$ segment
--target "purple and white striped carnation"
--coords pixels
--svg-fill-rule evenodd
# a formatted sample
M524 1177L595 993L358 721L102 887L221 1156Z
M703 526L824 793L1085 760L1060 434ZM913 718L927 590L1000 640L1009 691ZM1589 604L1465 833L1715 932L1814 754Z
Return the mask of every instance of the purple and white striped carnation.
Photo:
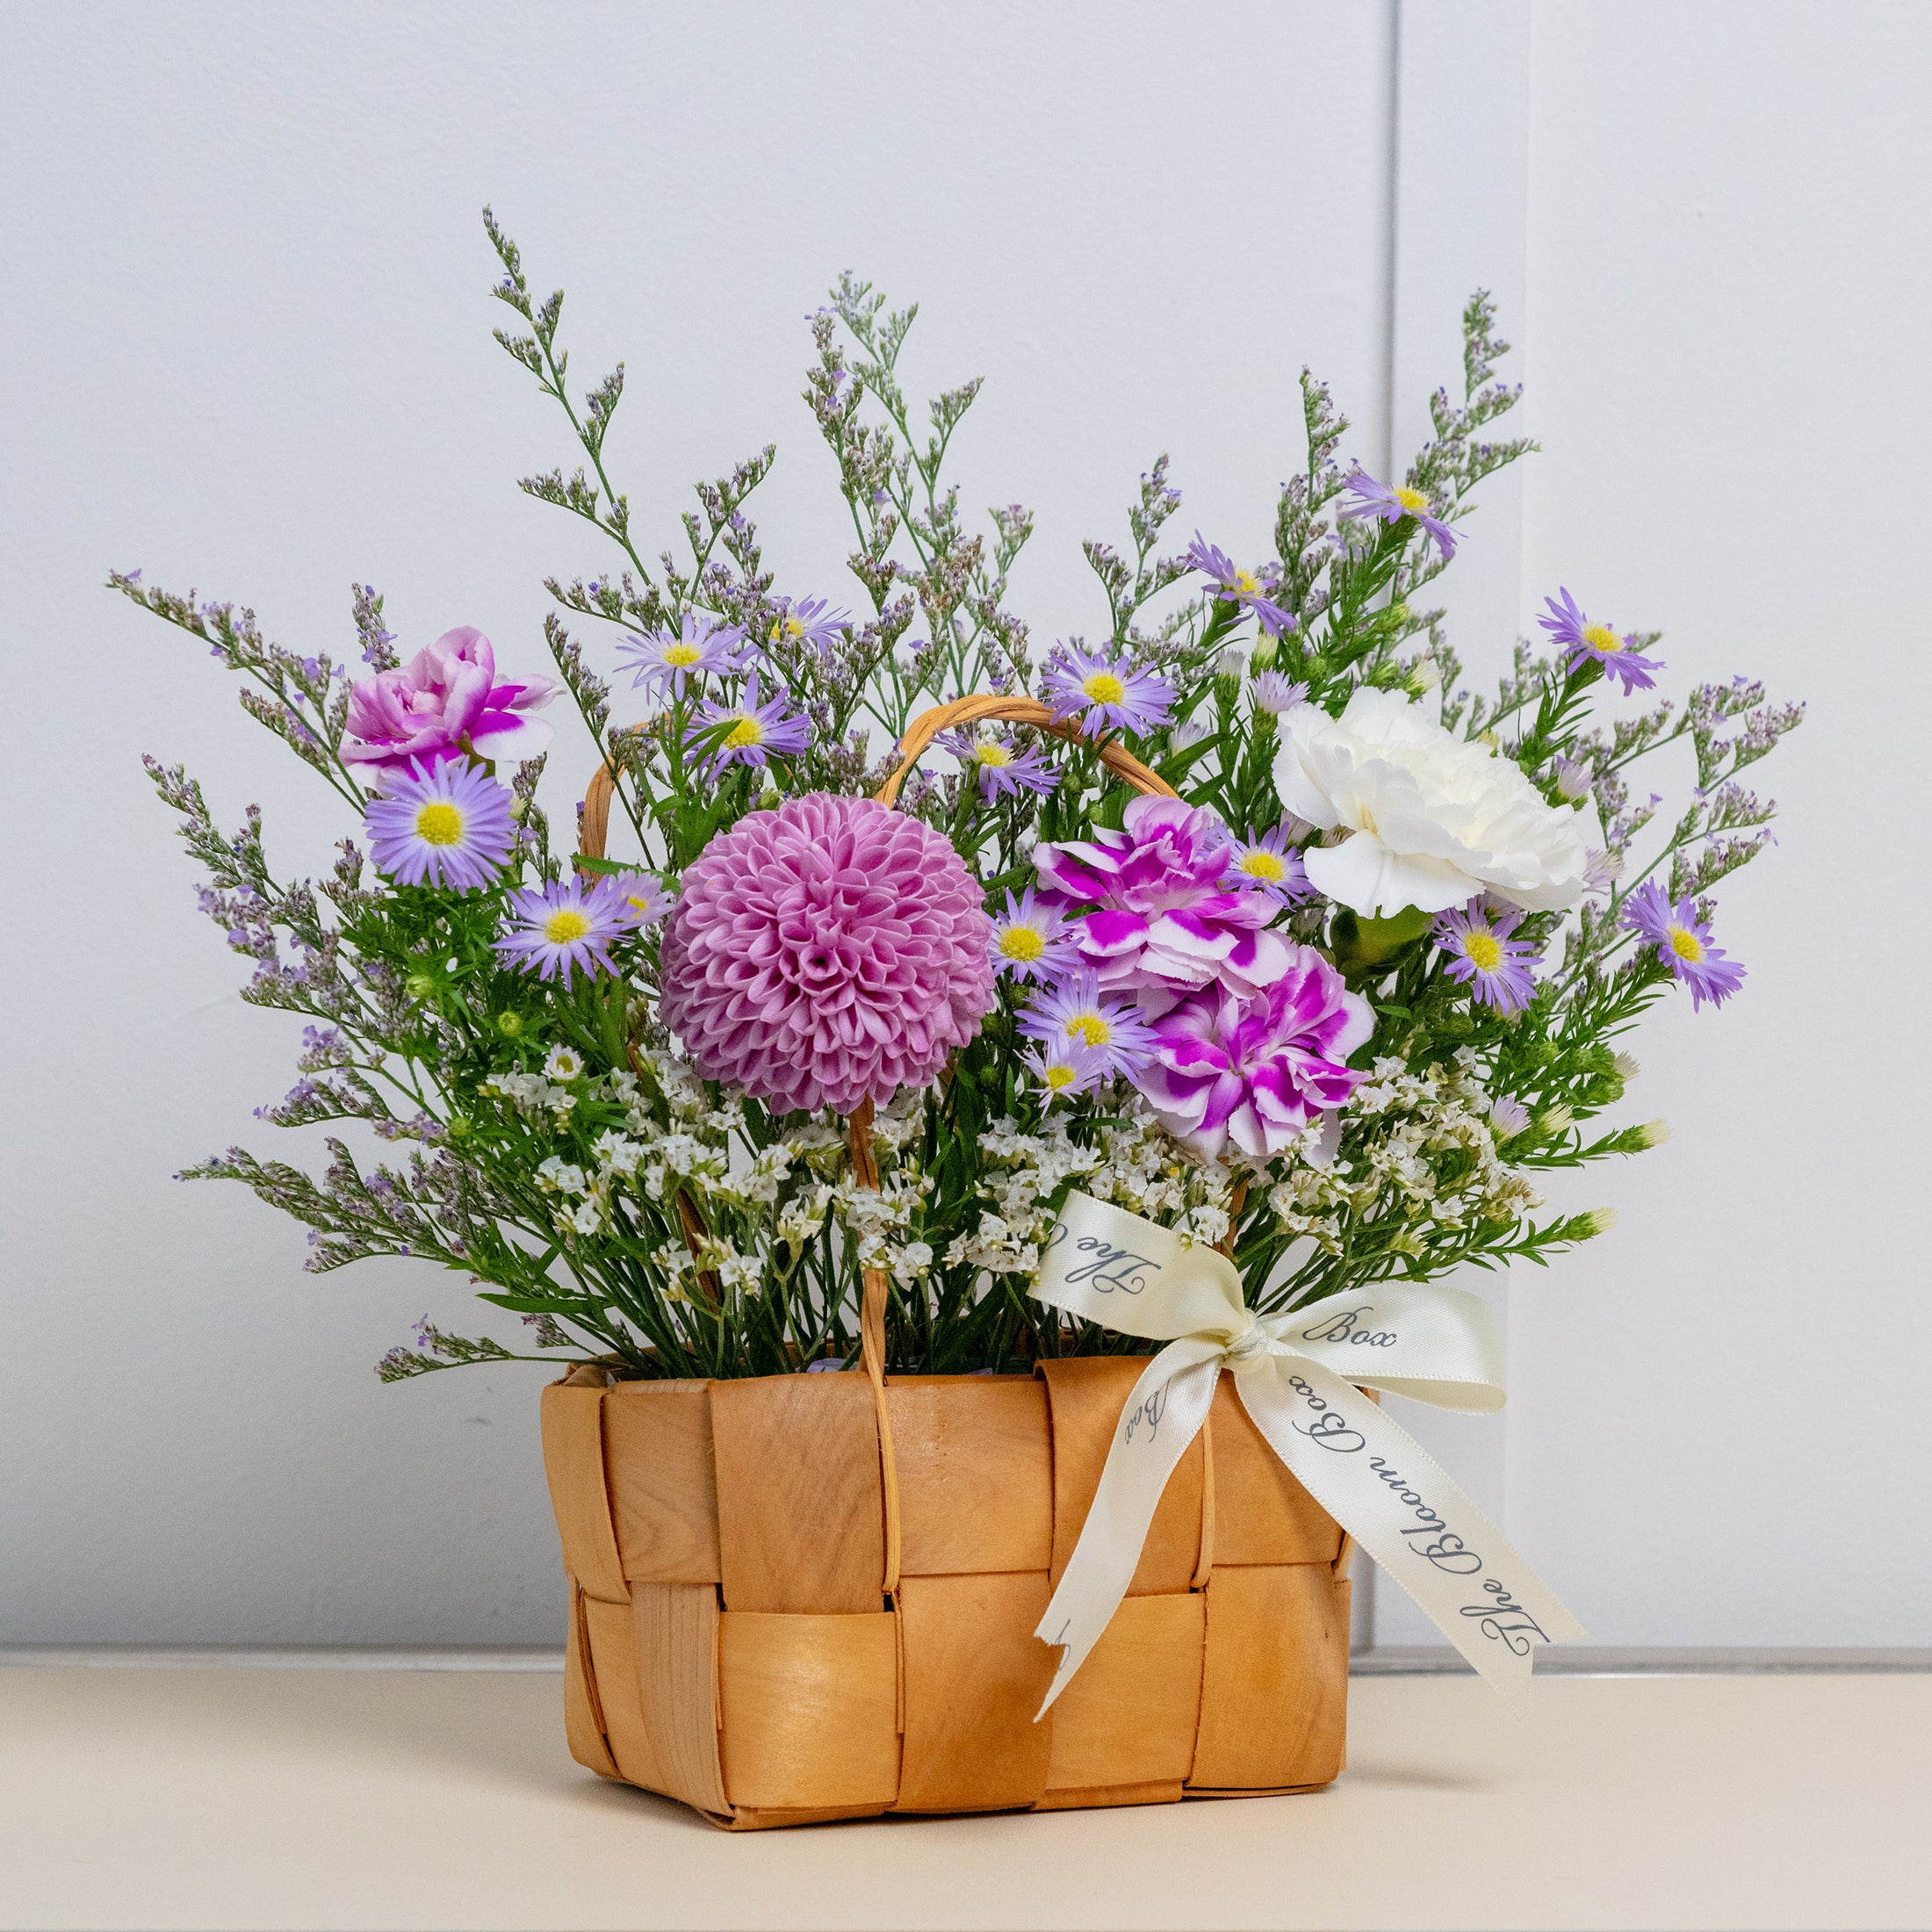
M1445 912L1437 919L1431 930L1438 945L1452 955L1445 970L1450 977L1469 986L1473 998L1503 1013L1519 1012L1530 1006L1535 991L1530 968L1540 956L1532 945L1510 937L1524 916L1519 910L1495 911L1478 899L1463 908Z
M1035 991L1019 1021L1020 1032L1056 1053L1078 1045L1100 1056L1109 1072L1133 1073L1152 1052L1156 1038L1127 1003L1103 991L1093 971L1081 970L1058 984Z
M549 723L529 715L551 703L559 687L550 679L534 676L519 682L496 682L494 645L480 631L466 626L445 633L403 668L385 671L352 685L340 752L344 762L400 772L412 764L458 758L467 748L481 759L528 761L546 750L554 734Z
M709 676L739 675L745 669L744 626L724 624L707 613L686 611L676 632L665 630L629 637L617 646L617 655L637 668L632 688L656 688L681 700L690 682Z
M379 870L400 883L472 890L492 885L515 843L511 792L476 764L464 761L413 761L405 772L386 771L384 792L364 806L364 824L372 861Z
M1042 688L1057 720L1078 717L1087 733L1121 729L1142 735L1157 729L1171 716L1176 692L1168 679L1121 659L1114 659L1062 645L1047 664Z
M926 1085L978 1031L993 997L984 894L948 840L916 819L870 800L817 792L747 816L713 839L688 869L660 941L661 1015L703 1078L727 1082L782 1112L830 1107L847 1114L868 1099L882 1106L903 1087Z
M1344 487L1356 500L1339 512L1341 520L1378 519L1392 526L1411 517L1435 544L1445 560L1453 556L1457 540L1450 526L1433 513L1430 497L1424 492L1406 484L1390 485L1375 480L1358 465L1344 480Z
M1283 974L1270 987L1248 994L1213 986L1191 995L1153 1022L1154 1049L1150 1062L1133 1077L1164 1128L1185 1143L1210 1157L1221 1154L1229 1142L1255 1161L1279 1156L1321 1114L1342 1106L1367 1075L1347 1068L1346 1058L1371 1037L1376 1022L1368 1001L1346 988L1340 972L1314 948L1297 945Z
M1634 890L1623 903L1622 923L1655 948L1658 959L1691 991L1694 1011L1707 1003L1717 1006L1740 989L1747 971L1712 941L1710 922L1698 919L1694 902L1688 898L1674 906L1661 883L1651 879Z
M1121 829L1097 829L1090 840L1037 845L1033 858L1042 883L1063 902L1095 908L1075 926L1079 954L1106 991L1135 996L1147 1013L1158 1011L1183 993L1215 981L1252 991L1286 970L1291 948L1280 935L1264 930L1276 916L1277 905L1264 893L1227 889L1232 847L1214 813L1174 798L1140 797L1126 806Z
M1644 657L1637 652L1633 637L1618 635L1607 624L1591 622L1566 588L1560 587L1557 597L1545 599L1546 615L1538 617L1537 624L1549 634L1554 644L1566 653L1566 667L1573 673L1585 663L1596 662L1607 676L1619 682L1625 694L1654 688L1653 672L1666 668L1662 662Z
M1205 541L1198 530L1183 559L1192 568L1215 580L1219 601L1229 602L1255 616L1261 629L1270 637L1279 637L1295 627L1294 616L1271 599L1280 577L1280 565L1270 562L1253 573L1240 569L1224 551Z
M493 946L508 967L536 973L543 980L557 979L568 990L578 970L590 975L616 971L609 947L634 926L620 912L608 879L589 880L573 876L512 893L505 902L505 921Z

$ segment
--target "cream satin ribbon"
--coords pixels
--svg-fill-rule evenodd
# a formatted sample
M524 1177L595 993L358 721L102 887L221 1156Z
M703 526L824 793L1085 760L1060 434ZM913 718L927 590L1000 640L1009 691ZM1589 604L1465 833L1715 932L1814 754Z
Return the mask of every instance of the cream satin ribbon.
M1491 1413L1504 1403L1503 1344L1478 1297L1445 1285L1386 1283L1260 1319L1244 1306L1239 1275L1229 1258L1207 1246L1189 1246L1149 1221L1075 1192L1048 1241L1034 1295L1053 1306L1127 1334L1169 1343L1149 1364L1128 1399L1079 1539L1035 1635L1064 1649L1041 1714L1053 1703L1093 1647L1126 1594L1165 1483L1206 1421L1221 1371L1231 1371L1238 1397L1269 1445L1313 1496L1412 1597L1475 1669L1519 1712L1527 1705L1533 1644L1580 1639L1583 1629L1419 1445L1359 1389L1361 1384L1461 1412Z

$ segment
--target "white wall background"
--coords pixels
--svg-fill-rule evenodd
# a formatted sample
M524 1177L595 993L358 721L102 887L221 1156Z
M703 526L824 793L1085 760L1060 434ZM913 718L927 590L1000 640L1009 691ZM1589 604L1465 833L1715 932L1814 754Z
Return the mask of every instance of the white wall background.
M538 663L544 574L604 565L588 535L513 487L568 452L529 382L496 349L478 203L492 198L543 287L563 283L577 378L630 364L613 452L643 527L669 533L688 483L776 438L761 520L781 580L803 591L840 582L839 508L804 404L804 313L847 264L924 306L910 357L932 387L984 372L989 385L961 442L969 502L1027 501L1040 520L1017 593L1046 636L1092 623L1077 540L1117 531L1139 471L1170 449L1193 526L1254 553L1296 445L1299 365L1330 377L1371 465L1416 436L1423 393L1455 374L1455 309L1477 281L1502 295L1547 454L1484 509L1452 607L1464 655L1488 667L1555 580L1666 639L1684 682L1746 667L1815 700L1776 784L1790 811L1783 847L1725 897L1725 937L1754 969L1748 998L1652 1027L1635 1114L1671 1114L1677 1143L1592 1185L1626 1219L1596 1250L1510 1292L1516 1392L1505 1426L1421 1422L1604 1642L1925 1643L1931 1572L1906 1532L1928 1442L1909 1366L1931 1344L1915 1241L1925 1023L1889 1006L1927 934L1913 710L1925 265L1932 14L1915 8L1696 7L1448 0L1393 4L616 6L263 9L211 4L16 10L0 61L0 234L13 287L0 364L0 542L11 691L4 1135L5 1359L0 1366L0 1640L551 1642L561 1603L534 1431L535 1369L458 1373L382 1389L367 1366L422 1313L474 1330L462 1280L398 1262L309 1278L300 1232L237 1189L177 1186L167 1175L215 1145L292 1141L249 1117L287 1086L292 1024L247 1007L138 754L186 760L226 820L259 797L286 870L323 864L335 821L193 645L97 588L110 565L252 603L281 642L349 648L348 583L377 582L407 645L475 622L509 662ZM1383 1640L1425 1635L1383 1591Z

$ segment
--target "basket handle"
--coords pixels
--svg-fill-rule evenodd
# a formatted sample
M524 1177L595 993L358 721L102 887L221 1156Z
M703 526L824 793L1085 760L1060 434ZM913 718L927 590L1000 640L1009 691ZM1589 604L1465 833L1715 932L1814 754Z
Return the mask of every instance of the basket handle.
M1027 724L1066 740L1095 747L1103 764L1143 796L1178 797L1174 788L1113 739L1092 739L1041 700L1020 696L976 694L928 709L909 724L900 742L898 761L875 796L880 803L891 807L912 766L941 732L988 719ZM894 1448L885 1392L884 1340L890 1281L883 1270L864 1269L861 1320L861 1361L874 1391L882 1464L885 1553L883 1590L890 1595L898 1586L901 1551L900 1514ZM603 858L616 778L607 761L600 765L588 786L580 816L579 851L584 857ZM848 1117L848 1142L855 1179L860 1186L877 1188L878 1174L871 1132L873 1105L867 1099ZM687 1221L686 1237L696 1253L696 1235ZM687 1205L680 1195L681 1216Z

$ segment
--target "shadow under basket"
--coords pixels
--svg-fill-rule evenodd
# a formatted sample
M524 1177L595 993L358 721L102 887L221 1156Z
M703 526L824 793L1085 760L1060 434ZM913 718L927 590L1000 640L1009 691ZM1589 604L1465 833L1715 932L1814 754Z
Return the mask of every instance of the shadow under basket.
M543 1392L544 1453L573 1595L565 1698L569 1748L592 1771L676 1798L726 1827L752 1828L878 1815L1066 1808L1308 1790L1333 1781L1344 1765L1349 1633L1348 1547L1338 1527L1269 1451L1223 1379L1206 1427L1168 1485L1126 1601L1052 1711L1034 1721L1059 1654L1033 1635L1081 1528L1140 1359L1092 1358L1045 1363L1035 1376L896 1377L884 1381L885 1459L871 1381L861 1372L595 1386L602 1372L586 1369Z

